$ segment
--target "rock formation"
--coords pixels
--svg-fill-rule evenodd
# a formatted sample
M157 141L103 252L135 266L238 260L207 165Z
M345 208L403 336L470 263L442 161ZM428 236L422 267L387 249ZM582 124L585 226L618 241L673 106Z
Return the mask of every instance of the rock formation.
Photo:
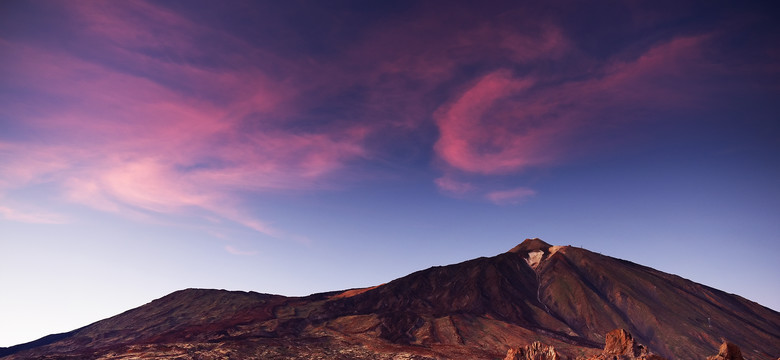
M537 341L527 346L511 349L508 350L505 360L560 360L561 357L553 346L547 346Z
M637 343L629 332L623 329L616 329L606 335L606 342L603 354L606 355L623 355L633 357L638 357L643 355L647 352L645 347Z
M653 353L649 352L645 346L638 344L631 334L627 331L623 329L616 329L606 334L606 343L602 354L588 359L589 360L665 360L665 358Z
M707 357L707 360L744 360L740 348L736 345L732 343L728 342L724 342L720 347L717 355Z

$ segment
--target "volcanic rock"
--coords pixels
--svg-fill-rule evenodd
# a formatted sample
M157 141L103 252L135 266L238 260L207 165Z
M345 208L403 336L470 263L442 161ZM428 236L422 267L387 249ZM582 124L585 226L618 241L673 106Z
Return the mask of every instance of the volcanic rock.
M505 360L561 360L560 356L553 346L547 346L538 341L526 346L517 348L509 349L505 358Z
M717 355L707 357L707 360L745 360L742 356L740 348L736 345L732 343L728 342L724 342L720 347Z
M587 360L667 360L656 354L649 352L645 346L638 344L631 334L624 329L616 329L606 334L606 343L604 349L600 355L588 358Z
M610 332L606 335L606 342L603 354L606 355L623 355L635 358L640 356L646 353L646 349L635 341L630 333L623 329L617 329Z

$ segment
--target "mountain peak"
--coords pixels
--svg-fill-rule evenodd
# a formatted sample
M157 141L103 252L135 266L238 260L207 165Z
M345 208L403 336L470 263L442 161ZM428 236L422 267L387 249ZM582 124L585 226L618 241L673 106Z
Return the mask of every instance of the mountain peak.
M513 253L522 254L534 251L538 251L540 250L546 253L549 253L549 249L553 246L537 238L530 238L525 240L513 248L508 252Z
M569 359L610 360L615 358L639 360L680 359L700 359L726 336L750 351L755 358L775 359L780 350L777 326L780 314L742 298L640 265L569 246L553 246L537 238L523 241L507 253L421 270L376 287L292 297L237 291L194 289L181 290L137 308L67 333L54 335L26 344L0 349L0 358L7 360L69 358L112 359L143 358L241 358L290 359L335 358L366 359L497 359ZM743 360L737 347L726 343L712 360Z

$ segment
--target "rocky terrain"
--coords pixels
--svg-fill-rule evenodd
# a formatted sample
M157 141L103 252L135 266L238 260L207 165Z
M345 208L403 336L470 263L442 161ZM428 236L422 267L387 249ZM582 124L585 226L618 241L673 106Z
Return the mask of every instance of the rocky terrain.
M617 329L610 332L606 335L606 343L601 354L593 357L588 358L588 360L615 360L619 359L624 360L666 360L666 359L649 351L647 347L638 343L629 332L623 329Z
M523 359L703 359L717 350L724 339L738 345L747 360L776 359L780 353L780 313L745 299L643 266L574 247L550 245L538 239L529 239L504 254L419 271L379 286L296 297L220 290L192 289L178 291L140 307L64 334L53 335L31 343L0 350L3 359L456 359ZM735 359L733 350L720 348L724 359Z
M617 329L606 334L606 343L602 352L598 355L586 357L579 356L574 360L667 360L667 359L651 352L647 348L642 345L637 343L629 332L623 329ZM563 358L554 347L545 345L537 341L529 345L511 349L508 350L505 360L559 360ZM719 349L717 355L707 357L706 360L745 360L741 354L741 349L735 344L728 342L724 342Z

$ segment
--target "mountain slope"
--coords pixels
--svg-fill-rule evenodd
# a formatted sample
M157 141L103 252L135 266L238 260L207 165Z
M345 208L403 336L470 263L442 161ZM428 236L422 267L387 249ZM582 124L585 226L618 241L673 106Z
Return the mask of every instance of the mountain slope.
M416 272L377 287L295 297L215 290L190 289L179 291L127 312L36 344L6 350L9 359L26 358L198 358L328 359L391 359L400 356L408 359L503 358L509 348L538 341L555 347L564 357L589 356L600 353L606 333L616 328L626 328L652 351L672 359L704 359L726 339L739 345L747 359L773 359L780 355L780 314L750 301L660 271L574 247L556 247L530 238L506 253Z
M549 309L575 330L578 335L597 341L603 341L603 334L614 328L628 328L640 342L646 344L655 352L670 358L698 358L718 347L724 338L738 342L748 356L762 358L776 358L780 351L780 317L778 313L743 298L643 266L572 247L565 247L546 257L537 269L540 275L543 300ZM571 301L575 299L588 299L585 301Z

